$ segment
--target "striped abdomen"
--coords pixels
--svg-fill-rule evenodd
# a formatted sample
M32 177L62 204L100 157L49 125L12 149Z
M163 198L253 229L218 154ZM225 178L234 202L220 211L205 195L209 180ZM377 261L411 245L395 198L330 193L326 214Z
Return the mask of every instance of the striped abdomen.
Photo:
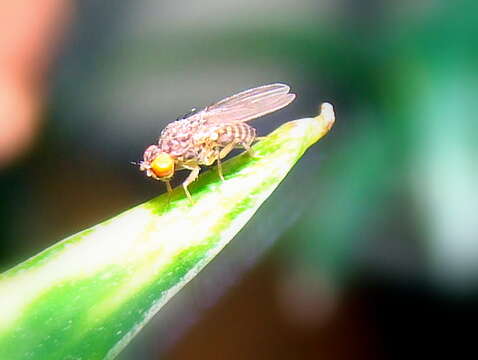
M216 142L221 146L225 146L232 143L239 144L243 144L250 145L254 141L256 134L256 130L252 127L245 123L234 123L225 125L219 129L218 134L219 136Z

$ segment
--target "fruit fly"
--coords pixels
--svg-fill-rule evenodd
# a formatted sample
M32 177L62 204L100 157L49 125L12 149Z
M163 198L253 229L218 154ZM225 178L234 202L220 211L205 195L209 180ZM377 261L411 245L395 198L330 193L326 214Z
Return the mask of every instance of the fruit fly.
M162 131L158 143L149 146L144 152L143 159L139 164L140 170L145 171L147 176L165 182L168 192L172 191L170 181L176 171L186 169L191 171L182 185L187 196L192 204L192 198L187 186L198 177L201 165L210 166L217 160L218 176L224 181L221 164L221 160L234 148L240 147L252 154L251 146L256 138L256 130L246 122L285 107L294 100L295 94L289 93L290 87L284 84L277 83L258 87L244 91L222 100L199 111L194 111L167 125Z

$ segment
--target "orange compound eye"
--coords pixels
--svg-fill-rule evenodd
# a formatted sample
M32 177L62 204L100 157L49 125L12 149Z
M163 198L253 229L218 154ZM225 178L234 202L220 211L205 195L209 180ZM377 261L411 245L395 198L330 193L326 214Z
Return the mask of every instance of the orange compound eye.
M151 169L158 178L167 178L171 177L174 173L174 161L170 155L164 153L160 153L151 163Z

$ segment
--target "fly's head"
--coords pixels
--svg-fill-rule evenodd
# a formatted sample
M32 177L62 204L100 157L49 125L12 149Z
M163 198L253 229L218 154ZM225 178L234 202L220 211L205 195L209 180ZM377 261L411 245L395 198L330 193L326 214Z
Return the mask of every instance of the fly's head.
M150 145L145 151L143 157L143 161L141 161L139 165L141 171L146 171L146 175L149 177L152 177L157 180L167 181L173 177L175 170L175 162L173 157L169 154L164 152L156 145Z

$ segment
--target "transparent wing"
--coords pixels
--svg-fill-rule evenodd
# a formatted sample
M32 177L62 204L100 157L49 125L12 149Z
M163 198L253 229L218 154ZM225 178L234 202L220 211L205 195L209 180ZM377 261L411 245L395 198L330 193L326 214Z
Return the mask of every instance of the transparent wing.
M295 99L295 94L289 93L290 87L284 84L274 84L266 85L244 91L230 97L224 99L214 104L207 107L195 115L202 116L206 121L214 123L225 122L243 122L248 121L278 110L286 106Z

